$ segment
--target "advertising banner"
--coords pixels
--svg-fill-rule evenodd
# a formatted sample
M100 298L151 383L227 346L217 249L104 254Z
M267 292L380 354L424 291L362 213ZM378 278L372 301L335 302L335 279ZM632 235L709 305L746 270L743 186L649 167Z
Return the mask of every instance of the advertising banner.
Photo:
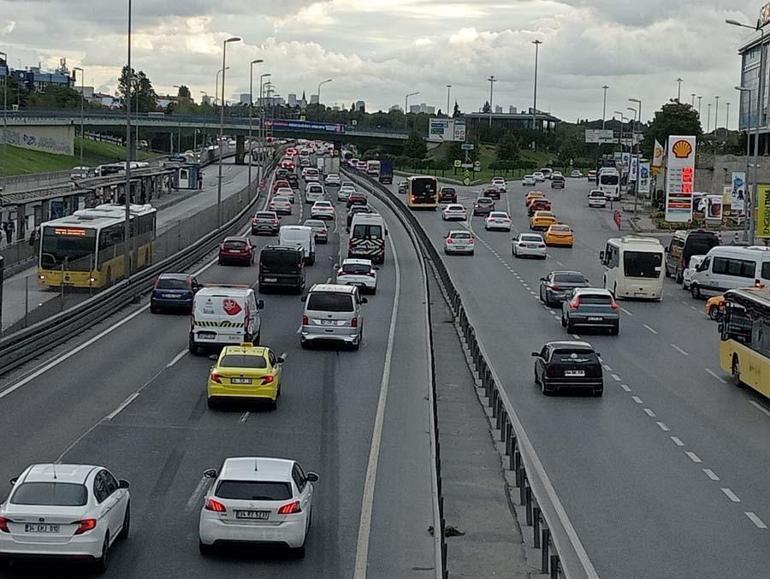
M651 179L651 167L649 162L641 162L639 165L639 173L640 175L638 187L638 193L650 193Z
M631 160L630 170L629 175L629 181L636 181L637 177L638 167L638 163L639 159L638 155L632 155L630 160Z
M723 188L722 201L723 199L723 205L731 205L731 200L732 192L733 188L732 185L725 185Z
M715 223L722 221L723 214L722 195L708 195L706 198L706 204L705 217L706 221Z
M613 143L617 142L613 130L595 129L585 129L585 143L604 144Z
M757 184L757 197L756 202L757 206L756 221L756 238L770 238L770 184Z
M664 159L664 150L662 145L655 139L654 149L652 163L652 170L654 175L659 175L661 171L663 165Z
M465 119L453 119L454 129L454 141L464 142L466 139L466 126Z
M693 209L693 195L695 160L696 144L696 136L681 136L671 135L668 140L668 160L665 191L666 195L665 220L669 222L684 223L691 221Z
M745 172L732 172L732 183L730 199L730 204L733 211L744 212L745 208L746 180L746 176Z
M626 173L630 170L631 164L631 153L627 153L623 152L625 153L621 153L621 157L622 171Z

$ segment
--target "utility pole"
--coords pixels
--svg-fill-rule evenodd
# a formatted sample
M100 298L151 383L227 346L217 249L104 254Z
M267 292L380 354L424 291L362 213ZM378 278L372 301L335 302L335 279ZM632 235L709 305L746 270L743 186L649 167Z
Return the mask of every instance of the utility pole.
M602 127L603 131L605 129L606 119L606 106L608 85L605 85L601 88L603 88L603 97L602 120Z
M694 109L696 93L691 93L691 105Z
M698 113L700 119L701 113L701 108L702 96L699 96L697 97L698 101Z
M84 112L83 108L85 96L84 95L84 70L80 67L73 67L73 72L78 71L81 73L81 87L80 110L80 134L81 138L80 151L80 166L83 167L83 157L84 139L85 141L84 132L84 120L83 118Z
M725 104L726 108L726 119L725 123L726 127L726 130L729 130L729 116L731 103L727 100Z
M252 149L253 145L252 141L253 105L253 69L255 64L263 63L263 59L255 59L250 62L249 87L250 87L249 98L249 121L248 144L248 153L249 157L248 162L248 184L249 196L252 191L252 168L253 160Z
M716 96L715 99L715 127L714 125L715 133L718 131L718 112L719 96Z
M125 99L126 105L126 156L125 179L125 212L124 235L124 272L126 279L130 281L131 271L131 253L132 245L130 233L130 221L131 215L130 211L131 201L131 151L132 147L131 136L131 87L133 83L133 77L131 56L132 24L132 0L128 0L127 35L127 58L126 91Z
M223 158L224 128L225 96L226 58L226 51L228 43L241 41L241 37L232 37L223 41L223 50L221 94L220 122L219 143L218 168L217 201L217 227L220 227L222 223L221 206L223 173L222 162Z
M681 85L683 81L683 79L681 78L677 78L678 89L677 90L677 102L681 102Z
M446 86L447 90L447 104L446 113L448 119L451 115L449 111L450 103L450 97L452 85L451 84L447 84Z
M538 67L539 47L543 42L539 40L535 40L531 43L535 45L535 55L534 78L534 85L533 108L533 127L532 125L533 131L537 130L537 85Z
M487 79L490 83L490 88L489 111L489 126L491 129L492 125L493 101L493 86L496 81L494 74Z

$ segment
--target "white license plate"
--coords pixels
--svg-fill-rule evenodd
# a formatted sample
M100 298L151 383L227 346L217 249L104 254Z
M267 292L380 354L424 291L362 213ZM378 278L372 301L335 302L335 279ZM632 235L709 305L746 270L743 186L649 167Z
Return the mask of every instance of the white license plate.
M177 297L177 295L173 294L163 294L162 297L165 298L169 299L173 299Z
M321 325L331 326L335 325L336 322L333 320L321 320Z
M231 383L234 384L250 384L252 383L252 379L248 378L231 378Z
M247 511L239 510L234 511L236 515L236 519L259 520L265 520L269 519L269 511L253 511L251 510Z
M277 278L264 278L264 281L270 283L272 282L273 283L277 282Z
M585 375L585 371L581 370L565 370L564 375L566 377L584 377Z
M216 338L216 334L212 332L199 332L198 334L198 338L202 340L212 340Z
M536 249L538 246L535 244L527 244L526 247L532 249Z
M603 318L601 317L588 317L588 321L591 322L599 322L603 321Z
M24 529L26 533L59 533L61 527L57 524L25 524Z

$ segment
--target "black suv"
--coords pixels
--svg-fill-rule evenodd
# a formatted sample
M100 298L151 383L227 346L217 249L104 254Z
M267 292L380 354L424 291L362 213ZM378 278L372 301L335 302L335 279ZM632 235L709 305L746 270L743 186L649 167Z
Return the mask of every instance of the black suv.
M552 341L546 343L540 351L531 353L535 359L534 376L536 384L540 386L543 395L549 395L563 389L576 389L588 391L595 396L603 396L603 372L599 355L589 343L581 341Z

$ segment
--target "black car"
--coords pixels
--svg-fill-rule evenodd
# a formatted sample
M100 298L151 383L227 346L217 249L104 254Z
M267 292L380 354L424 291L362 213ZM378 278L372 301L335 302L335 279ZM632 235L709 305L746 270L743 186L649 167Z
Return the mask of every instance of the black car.
M405 179L399 183L398 188L398 193L401 194L406 194L407 192L408 183Z
M259 274L258 279L259 291L263 293L270 289L289 289L301 294L305 287L305 265L302 251L295 247L277 246L269 245L262 249L259 259Z
M561 175L555 175L557 176L552 176L551 181L551 189L565 189L565 178Z
M299 189L299 177L294 173L289 173L286 178L286 179L289 183L292 189Z
M182 273L166 273L160 275L156 281L151 294L150 305L150 311L153 313L158 313L163 310L180 310L186 312L192 311L193 300L195 295L201 286L197 280L193 275Z
M595 396L603 396L603 372L599 355L589 343L580 341L553 341L545 344L540 352L533 352L531 356L536 357L534 371L535 383L540 386L543 395L549 395L563 389L577 389L589 392Z
M492 199L501 200L501 195L500 190L495 186L493 187L487 187L480 192L480 197L488 197Z
M439 201L442 203L457 203L457 190L453 187L441 187L439 191Z
M275 175L276 180L282 179L286 179L289 175L289 171L288 170L283 168L280 168L276 170Z
M590 287L590 283L582 273L575 271L553 271L544 277L540 278L540 300L547 306L551 307L559 305L566 299L574 289L579 288Z

